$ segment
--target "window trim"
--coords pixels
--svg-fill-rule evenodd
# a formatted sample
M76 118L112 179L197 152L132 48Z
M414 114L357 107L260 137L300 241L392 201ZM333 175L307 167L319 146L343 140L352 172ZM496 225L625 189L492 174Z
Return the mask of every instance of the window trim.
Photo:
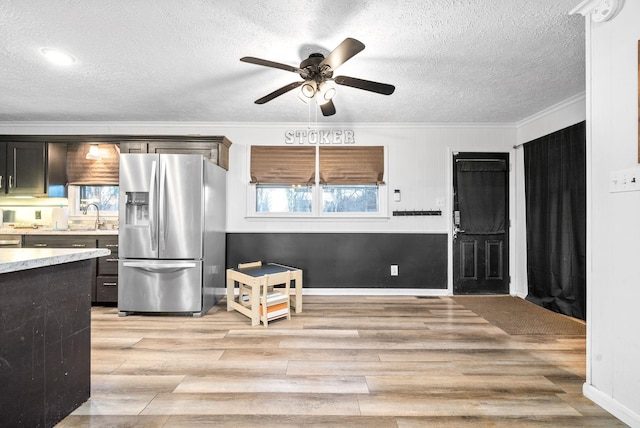
M325 220L329 221L348 220L359 219L357 220L386 221L390 220L389 210L388 163L388 145L377 145L383 147L383 159L385 175L385 179L383 183L377 184L378 188L378 200L379 208L377 212L322 212L322 188L323 184L319 183L320 177L316 172L316 182L310 185L312 189L312 210L308 213L291 213L281 212L277 213L263 212L256 212L257 185L246 178L246 215L245 218L251 220L293 220L308 221L312 220L319 221ZM246 146L246 171L251 171L251 145ZM319 148L316 151L316 168L319 168L318 158ZM249 174L245 174L245 178L249 176Z
M68 187L68 201L69 215L71 218L75 217L81 219L86 217L79 208L80 190L81 185L73 185L69 184ZM100 217L102 218L113 219L117 220L119 216L119 212L109 211L100 211Z

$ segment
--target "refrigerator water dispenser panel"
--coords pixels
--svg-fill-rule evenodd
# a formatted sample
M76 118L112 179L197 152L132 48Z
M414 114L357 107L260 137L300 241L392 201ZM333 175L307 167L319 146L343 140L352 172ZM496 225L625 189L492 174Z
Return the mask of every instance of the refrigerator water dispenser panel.
M128 225L140 226L145 225L149 225L149 192L126 192L125 224Z

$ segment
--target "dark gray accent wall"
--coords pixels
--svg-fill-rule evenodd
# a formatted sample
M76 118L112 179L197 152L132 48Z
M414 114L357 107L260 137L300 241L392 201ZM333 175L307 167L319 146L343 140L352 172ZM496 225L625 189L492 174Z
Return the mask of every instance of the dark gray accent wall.
M280 263L304 269L304 288L398 288L447 289L447 251L448 239L447 234L346 233L227 233L227 267L234 267L243 262L258 261ZM390 264L399 264L399 277L390 277Z

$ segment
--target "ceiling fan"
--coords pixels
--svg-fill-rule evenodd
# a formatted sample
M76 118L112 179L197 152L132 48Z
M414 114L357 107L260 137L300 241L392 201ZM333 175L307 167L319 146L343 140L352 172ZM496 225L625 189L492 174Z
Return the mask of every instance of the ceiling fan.
M396 88L392 85L346 76L333 76L334 70L364 49L365 45L361 42L352 38L347 38L325 57L322 53L313 53L297 67L254 57L242 57L240 61L268 67L281 69L299 74L303 80L290 83L255 101L256 104L263 104L296 88L301 87L301 98L305 101L315 98L321 109L323 116L329 116L335 114L336 110L332 99L336 92L334 84L347 86L386 95L392 94Z

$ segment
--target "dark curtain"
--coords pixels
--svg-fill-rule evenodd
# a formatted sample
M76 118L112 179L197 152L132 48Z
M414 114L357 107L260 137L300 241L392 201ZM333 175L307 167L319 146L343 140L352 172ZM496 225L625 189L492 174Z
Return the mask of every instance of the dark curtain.
M461 214L460 228L468 234L486 234L505 233L506 227L505 223L506 215L505 174L507 168L505 160L484 160L460 159L456 161L457 175L457 194L458 208Z
M586 150L585 121L524 144L527 241L528 300L553 311L584 320L586 315Z

